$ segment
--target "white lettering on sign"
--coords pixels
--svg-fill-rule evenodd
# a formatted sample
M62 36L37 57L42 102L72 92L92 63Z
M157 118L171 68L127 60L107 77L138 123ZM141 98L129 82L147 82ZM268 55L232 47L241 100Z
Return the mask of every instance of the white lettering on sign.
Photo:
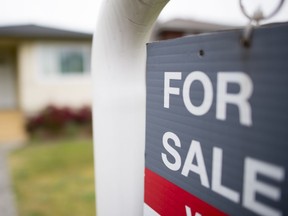
M244 162L243 187L242 196L242 206L252 211L259 215L266 216L282 216L282 212L278 209L276 209L256 199L256 194L260 194L270 200L276 202L281 200L281 189L275 186L257 179L258 174L271 179L279 183L283 182L285 179L285 170L283 167L249 157L245 157ZM173 171L178 171L182 168L181 173L183 176L188 177L190 172L199 175L201 185L206 188L210 188L204 159L200 142L195 140L191 141L189 149L187 153L183 167L182 167L182 159L176 148L181 149L181 142L178 136L172 132L166 132L163 136L163 145L166 151L170 154L169 157L166 153L162 153L162 160L166 167ZM217 147L213 147L212 160L211 190L230 200L235 203L240 203L240 193L222 184L223 149ZM169 161L170 160L172 155L173 162ZM171 146L171 140L172 142L175 147Z
M256 193L260 194L274 201L280 201L281 197L281 190L275 186L262 182L257 179L257 175L265 176L279 182L284 181L285 173L283 168L278 166L251 158L246 158L244 168L245 168L244 173L244 185L243 202L243 206L258 214L265 216L280 216L283 214L279 210L265 205L256 200Z
M212 190L219 194L236 203L238 203L240 199L240 197L239 193L223 185L222 184L222 164L223 158L222 160L223 151L221 148L215 147L213 149L212 174Z
M253 91L253 83L251 79L248 75L243 72L217 72L217 84L216 107L216 119L224 121L227 117L227 105L232 104L237 106L239 111L239 120L240 124L247 126L252 126L252 110L250 105L249 100L252 95ZM212 105L213 99L213 88L212 83L210 79L204 72L198 71L194 71L189 74L184 81L182 95L184 104L187 110L192 114L196 116L201 116L207 113L210 109ZM182 80L182 72L165 72L164 77L164 108L170 108L170 95L180 95L180 88L171 86L171 80ZM190 89L191 89L192 84L196 81L200 82L203 86L204 92L203 100L201 104L197 106L192 103L190 95L191 93ZM228 93L228 84L234 84L238 85L240 89L238 93Z
M167 73L166 71L165 75L164 86L164 106L165 108L169 108L170 104L170 94L179 95L180 93L180 92L179 88L171 87L170 84L170 80L181 80L182 78L182 73L180 72L171 72Z
M177 147L181 147L181 144L179 139L178 136L171 132L166 132L163 137L162 140L164 147L174 158L174 162L169 162L169 161L166 154L162 153L162 159L165 165L171 170L176 171L180 169L181 165L181 159L180 155L174 148L169 145L168 141L169 139L172 140Z
M189 150L187 154L186 158L181 174L187 177L190 171L195 173L199 175L200 177L201 183L204 187L209 188L209 183L206 168L204 162L204 160L200 143L198 141L192 140ZM192 163L195 157L197 164L198 165L196 165Z
M190 73L186 78L183 85L183 97L184 103L189 112L197 116L200 116L206 114L209 110L212 104L213 100L213 89L212 84L208 76L204 73L200 71L197 71ZM190 88L192 84L195 81L200 81L203 86L204 90L204 96L202 104L198 106L193 105L192 101L190 99Z
M185 206L186 216L193 216L192 213L191 208L187 206ZM200 213L196 212L194 216L202 216Z
M227 104L233 104L238 106L239 112L239 117L241 125L252 126L252 114L251 107L248 101L252 94L253 90L253 84L251 78L247 74L240 72L226 73L228 72L219 72L217 75L217 93L216 114L216 118L220 120L226 120L226 116ZM233 83L237 84L240 88L239 94L231 94L227 91L229 83Z

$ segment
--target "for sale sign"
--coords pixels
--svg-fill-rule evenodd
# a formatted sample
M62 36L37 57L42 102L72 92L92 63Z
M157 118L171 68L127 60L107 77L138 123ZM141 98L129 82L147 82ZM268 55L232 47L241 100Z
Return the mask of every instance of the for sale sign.
M251 47L245 47L241 44L242 30L202 35L148 44L147 69L147 105L146 128L145 172L145 215L182 216L215 216L219 215L254 216L281 216L288 215L288 178L287 174L288 160L288 24L264 27L254 30Z

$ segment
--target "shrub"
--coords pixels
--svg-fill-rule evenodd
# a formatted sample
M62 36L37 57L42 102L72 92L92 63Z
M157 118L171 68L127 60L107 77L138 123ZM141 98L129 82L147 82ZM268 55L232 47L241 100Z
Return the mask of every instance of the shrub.
M52 138L62 136L73 136L80 135L91 136L92 132L92 119L91 108L87 106L83 107L79 109L73 109L66 107L58 107L50 105L36 115L29 118L27 120L26 128L31 137Z

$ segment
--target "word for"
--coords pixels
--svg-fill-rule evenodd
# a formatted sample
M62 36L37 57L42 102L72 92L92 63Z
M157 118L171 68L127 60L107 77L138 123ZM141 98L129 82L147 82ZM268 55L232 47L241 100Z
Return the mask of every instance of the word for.
M225 121L227 117L226 114L228 113L226 112L228 104L233 104L237 106L239 110L239 120L240 124L247 126L252 126L252 110L250 105L249 100L253 92L253 83L250 77L246 74L242 72L218 72L217 75L216 107L216 119ZM207 113L210 109L212 105L214 95L212 83L210 79L204 72L198 71L194 71L189 74L185 79L183 84L182 93L184 104L187 110L192 114L196 116L201 116ZM165 72L164 77L164 108L170 108L170 95L180 95L180 88L171 86L171 80L182 80L182 72ZM203 86L204 92L203 100L201 104L196 107L191 100L190 95L194 92L190 92L191 86L196 81L200 82ZM238 85L240 89L238 93L228 93L228 84L234 84Z
M181 149L181 142L178 136L172 132L166 132L162 138L162 142L164 149L169 153L169 157L166 153L161 153L162 160L167 168L173 171L181 170L181 175L188 177L189 173L192 172L200 176L201 185L208 188L235 203L240 203L240 192L237 191L222 184L223 149L217 147L213 147L212 152L212 166L211 181L209 181L200 142L192 139L186 158L182 158L176 149ZM260 194L273 201L277 202L281 200L281 188L277 187L274 185L264 182L257 178L258 175L261 175L276 182L283 182L285 177L285 171L283 167L266 162L250 157L245 157L244 160L243 187L242 196L242 206L250 210L259 215L266 216L282 216L282 212L279 210L265 204L256 199L256 194Z

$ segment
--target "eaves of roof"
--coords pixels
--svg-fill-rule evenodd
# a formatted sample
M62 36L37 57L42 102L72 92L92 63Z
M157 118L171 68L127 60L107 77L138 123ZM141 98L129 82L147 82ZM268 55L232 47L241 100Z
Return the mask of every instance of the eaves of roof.
M4 38L23 39L59 39L88 40L92 40L92 34L74 31L65 30L56 28L47 27L36 25L16 25L12 26L0 26L0 38Z

